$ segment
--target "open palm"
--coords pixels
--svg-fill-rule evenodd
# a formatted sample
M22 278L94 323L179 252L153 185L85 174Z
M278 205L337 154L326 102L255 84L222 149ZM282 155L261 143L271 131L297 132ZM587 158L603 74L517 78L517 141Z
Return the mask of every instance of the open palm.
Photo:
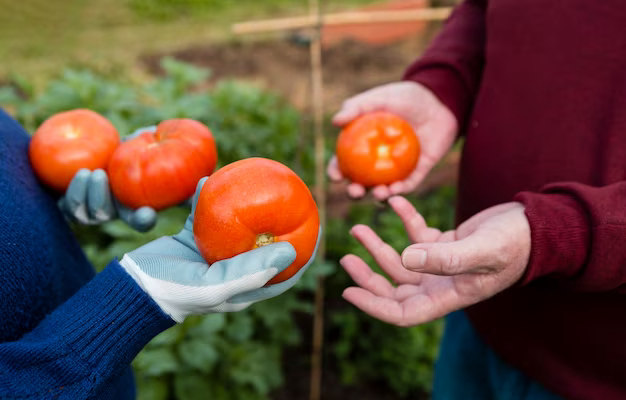
M406 249L402 256L382 240L368 227L361 225L355 226L351 232L373 256L378 264L398 285L394 285L381 275L373 272L365 262L355 255L347 255L340 262L358 286L347 288L342 296L365 312L383 321L401 326L413 326L434 320L454 311L482 301L509 287L519 280L525 270L530 252L530 232L522 206L517 203L508 203L488 209L476 215L453 231L443 232L427 226L423 218L405 198L393 197L389 202L401 218L412 242L419 243ZM414 247L419 247L417 254Z

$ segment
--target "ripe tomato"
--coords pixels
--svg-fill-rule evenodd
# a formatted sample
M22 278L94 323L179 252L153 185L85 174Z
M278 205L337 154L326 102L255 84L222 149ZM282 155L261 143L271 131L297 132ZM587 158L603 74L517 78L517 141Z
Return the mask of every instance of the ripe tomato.
M418 138L411 125L403 119L389 112L378 111L366 114L356 119L349 124L340 132L337 143L336 154L340 170L345 177L366 187L370 187L382 184L386 185L407 178L415 168L420 154L420 146Z
M117 130L105 117L93 111L86 109L76 109L55 114L42 123L35 132L29 146L30 161L37 176L48 186L59 191L65 191L74 175L82 168L93 170L106 167L109 160L120 140Z
M108 166L108 170L112 192L121 203L132 208L148 206L158 210L179 204L193 195L198 181L213 172L217 162L217 151L214 138L208 127L197 121L190 119L170 119L160 123L154 132L145 132L136 137L121 143L113 154Z
M194 235L199 251L209 264L216 262L273 242L287 241L293 245L297 254L295 261L286 269L270 280L268 284L279 283L293 276L312 256L317 240L320 222L317 207L309 189L293 171L279 162L262 158L249 158L234 162L220 169L206 181L198 197L194 217Z

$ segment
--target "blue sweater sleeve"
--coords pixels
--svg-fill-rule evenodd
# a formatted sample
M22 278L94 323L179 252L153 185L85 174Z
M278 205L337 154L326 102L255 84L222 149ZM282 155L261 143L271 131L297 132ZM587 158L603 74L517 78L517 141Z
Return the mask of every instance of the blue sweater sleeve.
M84 398L108 398L104 394L109 388L110 384L124 373L135 356L153 337L175 324L121 267L117 261L112 261L105 269L65 302L42 320L38 326L17 341L0 344L0 398L14 399L37 398L73 399Z

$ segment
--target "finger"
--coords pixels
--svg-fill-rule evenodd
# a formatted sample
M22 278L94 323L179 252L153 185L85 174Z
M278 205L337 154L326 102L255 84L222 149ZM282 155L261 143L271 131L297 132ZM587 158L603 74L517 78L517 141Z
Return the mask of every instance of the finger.
M331 181L336 182L342 181L344 178L339 168L338 161L336 156L333 156L330 161L327 168L327 174L329 177Z
M359 116L363 114L383 109L385 109L389 99L385 96L381 95L379 88L374 88L353 97L343 102L341 109L334 115L332 122L336 125L342 126L347 124Z
M354 119L359 116L360 112L360 108L358 103L359 95L345 101L339 111L333 116L332 120L333 124L340 126L346 125Z
M440 275L456 275L489 270L498 266L502 257L493 246L494 238L475 233L463 239L446 242L426 243L415 244L406 248L402 255L402 263L407 269L424 273Z
M392 195L406 194L411 192L416 189L419 185L424 179L430 171L432 169L432 165L424 160L421 160L416 169L404 180L392 183L389 187L389 190Z
M350 232L367 250L374 258L379 266L396 282L403 283L419 284L422 275L413 271L407 270L403 265L399 254L390 246L386 243L370 228L364 225L357 225L352 228Z
M192 218L195 213L196 205L201 192L204 185L208 178L209 177L202 177L198 182L192 200L192 213L191 211Z
M114 216L115 212L115 208L113 203L112 196L107 175L105 171L101 169L98 169L92 172L88 182L87 199L87 207L90 218L100 222L110 221Z
M147 132L155 132L158 126L154 125L152 126L143 127L138 129L137 129L132 133L124 138L123 140L127 140L135 138L140 135Z
M188 247L193 249L197 252L199 252L196 245L194 236L193 231L193 223L196 206L198 198L205 183L208 177L202 177L198 182L194 194L191 198L191 211L186 220L183 229L177 234L172 237L179 241Z
M441 233L438 229L429 227L423 217L413 206L408 200L400 196L393 196L388 201L390 205L402 221L411 242L415 243L426 242L432 242L437 240Z
M296 252L294 247L288 242L277 242L238 255L229 259L219 261L211 265L198 279L199 283L205 285L219 285L231 282L236 283L229 294L229 298L238 294L251 290L260 288L266 284L271 278L291 265L296 257Z
M402 305L396 300L385 297L380 297L365 289L358 287L349 287L343 291L342 297L364 312L373 317L385 322L401 326L407 326L407 322L404 317Z
M378 200L381 201L386 200L390 195L391 197L391 193L386 185L379 185L375 187L374 187L372 191L372 195Z
M472 299L459 297L455 291L452 285L439 283L428 287L420 287L421 291L413 294L401 301L376 296L372 293L360 288L348 288L343 292L343 297L363 311L376 318L386 322L401 326L414 326L430 322L474 303Z
M65 203L66 209L75 219L84 224L86 224L90 222L86 204L87 200L87 196L88 184L91 173L91 171L87 169L81 169L76 174L70 183L65 195Z
M139 232L147 232L153 228L156 224L157 218L156 210L147 206L141 207L135 210L128 208L115 199L113 199L114 204L121 220L134 229Z
M360 198L364 196L366 192L366 190L362 185L355 183L350 183L347 187L347 191L350 197L355 198Z
M390 282L381 275L374 273L368 265L360 258L354 255L346 255L340 261L340 263L356 284L362 288L371 292L378 296L387 297L391 298L394 294L394 288Z
M137 209L132 212L130 220L128 221L129 225L139 232L147 232L153 228L156 224L157 220L157 212L153 208L146 206Z
M436 240L436 242L452 242L456 240L457 240L457 231L453 230L449 230L440 234L440 235Z

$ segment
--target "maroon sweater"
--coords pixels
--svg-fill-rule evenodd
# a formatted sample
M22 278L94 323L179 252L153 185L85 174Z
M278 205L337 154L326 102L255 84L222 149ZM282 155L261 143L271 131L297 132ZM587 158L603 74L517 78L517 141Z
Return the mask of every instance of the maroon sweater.
M622 0L467 0L457 8L427 52L409 68L405 78L425 84L456 114L466 139L461 165L458 211L459 222L488 207L515 199L525 204L532 235L531 261L519 285L466 310L475 327L500 356L558 394L575 399L626 399L626 3Z

